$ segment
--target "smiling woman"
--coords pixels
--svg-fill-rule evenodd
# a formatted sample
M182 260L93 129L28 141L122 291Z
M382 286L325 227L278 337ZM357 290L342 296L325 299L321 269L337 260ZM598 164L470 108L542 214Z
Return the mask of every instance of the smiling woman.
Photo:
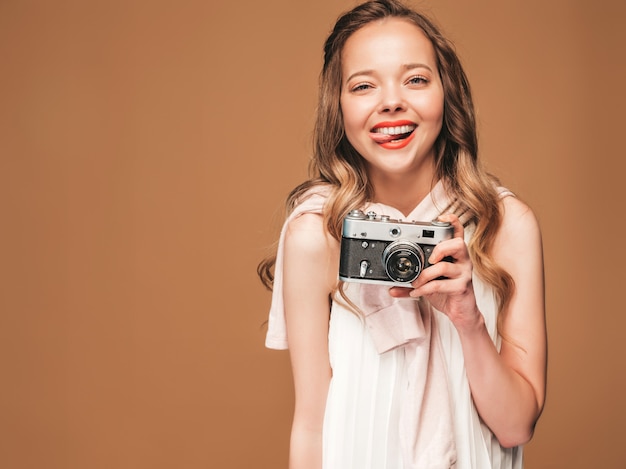
M280 236L277 254L259 265L260 276L273 291L266 346L290 351L296 398L290 453L290 468L360 469L399 468L513 469L522 467L522 445L529 441L544 403L546 359L542 249L539 227L531 210L483 170L478 160L474 112L467 78L451 45L428 19L394 0L376 0L362 4L339 18L325 45L325 59L322 72L311 179L296 187L288 199L289 214ZM371 240L367 226L354 235L364 238L357 245L367 249L391 236L413 246L421 240L399 234L401 220L436 220L450 232L424 256L428 264L409 284L390 278L374 284L358 277L347 283L337 281L344 217L360 212L378 212L364 216L372 224L395 219L397 226ZM356 257L366 278L369 266Z
M342 53L342 75L348 77L342 84L340 101L346 136L350 143L366 162L367 172L374 188L384 189L385 185L375 182L392 176L396 187L401 186L406 195L402 205L410 209L423 199L435 172L434 144L442 127L444 93L433 46L419 27L406 20L392 17L368 24L357 31L347 40ZM388 194L374 194L380 202L386 203Z

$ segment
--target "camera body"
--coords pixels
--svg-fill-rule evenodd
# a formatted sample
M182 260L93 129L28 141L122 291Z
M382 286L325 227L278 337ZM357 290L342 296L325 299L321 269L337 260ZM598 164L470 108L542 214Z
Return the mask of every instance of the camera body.
M368 283L410 287L410 285L429 264L428 260L436 244L453 237L454 230L450 223L437 221L425 222L396 220L385 215L379 216L374 212L365 213L360 210L353 210L344 219L341 243L339 277L342 281Z

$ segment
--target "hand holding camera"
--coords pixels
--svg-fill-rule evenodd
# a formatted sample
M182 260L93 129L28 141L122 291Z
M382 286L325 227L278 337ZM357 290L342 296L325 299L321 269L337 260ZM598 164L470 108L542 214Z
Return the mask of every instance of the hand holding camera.
M390 294L395 297L426 298L433 307L447 315L459 332L466 330L474 330L476 326L482 323L483 318L477 306L472 282L473 266L464 238L464 228L456 216L451 214L441 215L438 220L449 222L454 232L453 237L437 245L431 257L432 266L423 272L411 285L412 289L404 288L390 288ZM453 262L440 262L450 258Z
M365 213L355 209L344 220L341 244L339 276L342 281L379 284L391 286L390 294L395 297L425 297L437 309L447 314L457 327L473 323L480 318L473 291L472 278L473 267L464 240L464 230L456 215L446 214L431 222L408 222L378 215L373 212Z

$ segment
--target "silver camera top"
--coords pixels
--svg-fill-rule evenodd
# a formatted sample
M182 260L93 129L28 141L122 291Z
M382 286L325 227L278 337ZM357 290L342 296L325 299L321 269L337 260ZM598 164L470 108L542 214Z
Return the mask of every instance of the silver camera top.
M378 216L376 212L370 211L365 213L361 210L352 210L344 220L342 237L349 238L374 239L383 241L401 238L409 238L415 241L430 244L436 244L451 237L453 229L449 223L436 220L430 222L406 221L399 219L394 219L387 215Z

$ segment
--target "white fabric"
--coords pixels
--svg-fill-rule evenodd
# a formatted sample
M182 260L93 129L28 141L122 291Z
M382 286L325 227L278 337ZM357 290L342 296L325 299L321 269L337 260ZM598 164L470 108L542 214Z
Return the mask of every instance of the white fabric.
M413 403L407 403L407 390L419 370L412 370L412 348L400 345L380 354L367 323L337 300L332 303L329 337L330 360L333 373L328 396L324 425L323 469L425 469L412 462L407 435L412 432L402 427L403 417ZM453 467L457 469L520 469L522 465L522 447L507 449L500 446L487 427L481 422L473 403L465 373L463 354L457 333L447 317L422 301L434 319L447 373L457 458L456 465L451 466L445 461L430 467ZM284 229L279 242L272 304L266 345L271 348L285 349L288 345L282 307L282 259ZM500 346L496 328L497 306L492 289L475 276L474 287L479 308L485 317L486 326L494 342ZM443 187L440 182L406 219L426 221L433 219L448 205ZM373 203L368 209L397 218L406 218L394 208ZM358 298L364 294L361 290L372 286L352 283L347 285L347 292L350 298ZM321 193L312 196L307 203L321 209L325 200ZM303 212L296 210L286 222ZM466 230L466 242L472 233ZM512 195L502 190L501 196Z
M364 322L375 349L379 355L398 348L403 348L405 360L401 374L407 378L400 397L399 436L399 445L406 466L424 469L451 469L456 461L456 453L449 388L445 364L433 311L426 303L407 298L395 299L389 295L389 287L385 285L347 285L350 290L347 294L362 314ZM336 298L334 308L340 309L341 299Z
M283 350L288 348L287 333L282 298L283 250L286 228L290 221L299 216L305 213L322 213L325 200L324 190L320 189L320 192L312 192L308 194L306 200L294 209L287 218L284 224L280 234L274 270L274 278L272 292L272 299L268 321L268 330L265 343L266 347L273 349Z

